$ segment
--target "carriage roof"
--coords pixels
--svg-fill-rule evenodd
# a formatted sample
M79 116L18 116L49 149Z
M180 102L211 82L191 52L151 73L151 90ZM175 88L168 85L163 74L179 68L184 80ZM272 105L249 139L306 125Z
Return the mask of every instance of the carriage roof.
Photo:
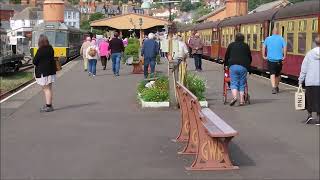
M262 23L265 21L272 20L274 15L278 10L276 9L273 9L265 11L259 12L258 12L242 16L231 17L226 19L222 21L220 25L221 27L228 26L234 26L240 24L260 23Z
M280 9L276 14L275 17L275 19L280 19L289 18L306 16L313 15L320 15L320 4L318 0L317 1L313 1L306 1L290 5Z
M210 21L212 22L208 22L196 25L194 29L196 30L200 30L207 29L217 28L219 24L221 21Z

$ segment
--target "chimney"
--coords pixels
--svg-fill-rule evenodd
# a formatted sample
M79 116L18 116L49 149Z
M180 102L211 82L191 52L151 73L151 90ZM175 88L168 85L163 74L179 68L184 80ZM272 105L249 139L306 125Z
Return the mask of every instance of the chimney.
M64 22L64 1L62 0L45 0L43 4L43 17L45 22Z
M240 16L245 15L248 13L248 1L246 0L226 0L225 5L226 3L226 13L228 17L236 16Z
M37 0L29 0L30 5L34 7L37 5Z

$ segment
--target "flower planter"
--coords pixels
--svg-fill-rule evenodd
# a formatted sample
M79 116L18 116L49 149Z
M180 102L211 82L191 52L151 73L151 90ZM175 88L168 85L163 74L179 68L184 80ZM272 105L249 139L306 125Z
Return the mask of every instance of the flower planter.
M138 98L141 104L142 108L157 108L170 107L170 103L166 101L164 102L147 102L142 99L140 95L141 94L138 94Z
M209 105L208 106L208 101L199 101L201 107L206 107L206 109Z

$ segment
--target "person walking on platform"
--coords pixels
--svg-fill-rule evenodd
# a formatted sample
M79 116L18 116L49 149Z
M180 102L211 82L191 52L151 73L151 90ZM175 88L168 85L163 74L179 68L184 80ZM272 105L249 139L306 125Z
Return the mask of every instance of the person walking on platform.
M199 33L196 33L194 38L190 41L190 46L192 49L192 54L194 58L196 71L202 71L202 60L203 46L202 39L201 41Z
M272 35L266 38L263 44L262 53L263 58L268 61L268 68L270 73L270 77L272 86L272 94L276 94L279 93L279 83L281 79L281 74L282 66L286 57L287 48L286 47L286 43L284 39L281 35L278 34L278 31L275 27L272 32ZM267 51L267 57L266 54L266 49Z
M245 101L244 96L247 79L247 73L250 69L251 61L252 63L252 58L250 48L244 41L244 35L240 33L238 33L235 38L235 42L230 43L227 49L225 56L225 60L224 64L227 69L229 66L230 74L230 79L231 83L230 87L232 91L233 99L230 103L230 106L232 106L236 103L237 99L238 92L240 92L240 106L245 104Z
M124 51L124 47L123 43L121 39L119 39L119 33L115 31L114 36L110 42L109 43L109 49L111 50L112 68L113 72L115 76L119 76L120 64L122 52Z
M87 71L88 63L88 57L86 55L87 48L91 45L91 38L89 37L87 37L85 43L84 41L81 47L80 52L80 53L83 57L84 72L85 71Z
M141 56L145 57L144 58L144 78L148 78L148 68L150 64L151 72L151 77L154 77L155 68L156 60L156 56L158 55L159 49L158 43L154 40L154 35L153 33L149 33L148 35L148 39L144 41L143 46L141 52Z
M306 107L308 114L307 119L305 122L307 125L308 123L313 124L320 125L320 37L318 34L318 36L315 40L316 47L309 51L306 55L303 61L301 66L301 70L299 78L299 86L302 86L303 81L305 83L306 93ZM316 112L317 114L317 120L313 122L312 112Z
M89 76L95 77L96 75L96 68L97 60L99 56L99 49L97 45L96 44L95 40L93 40L92 39L91 44L87 49L86 54L88 58L89 68Z
M54 52L53 48L49 43L48 38L44 35L40 35L38 42L38 50L34 57L33 62L35 66L35 75L37 84L38 84L43 87L42 88L44 93L46 105L41 108L40 107L40 112L50 112L54 110L52 104L53 93L52 90L52 83L55 82L56 76L56 65L54 57Z
M176 59L180 59L185 61L189 52L187 45L184 43L182 38L181 35L178 35L177 38L177 48L175 53L174 51L174 55L173 58Z
M196 33L194 30L189 38L187 43L189 52L189 56L191 59L192 55L192 49L190 45L191 45L192 40L193 40Z
M105 39L100 40L99 46L100 58L102 64L103 70L106 70L107 62L107 60L109 60L110 53L109 48L109 41L108 43L107 39L103 38Z

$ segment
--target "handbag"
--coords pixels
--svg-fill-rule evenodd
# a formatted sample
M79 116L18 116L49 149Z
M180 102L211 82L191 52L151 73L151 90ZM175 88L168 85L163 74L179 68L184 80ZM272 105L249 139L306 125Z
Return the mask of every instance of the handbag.
M295 109L298 110L304 110L305 108L305 91L304 93L301 83L298 88L297 92L295 92Z
M60 62L60 58L55 58L56 71L58 71L62 70L62 67Z

